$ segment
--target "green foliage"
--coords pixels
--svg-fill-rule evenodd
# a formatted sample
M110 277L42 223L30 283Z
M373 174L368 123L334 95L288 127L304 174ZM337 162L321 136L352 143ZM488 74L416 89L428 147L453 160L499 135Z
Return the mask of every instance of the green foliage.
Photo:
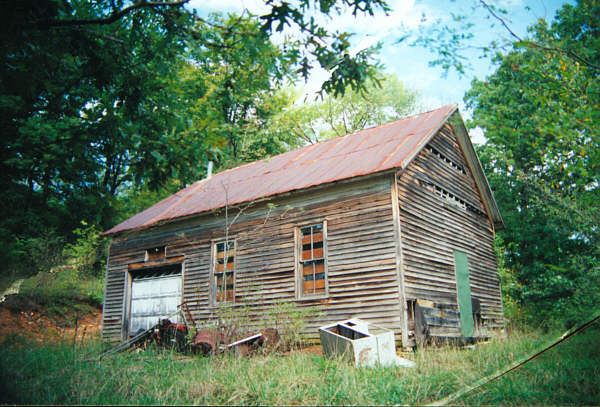
M296 103L282 110L272 121L272 127L277 128L281 133L294 135L296 140L306 143L314 143L331 137L346 135L373 126L400 119L418 110L418 92L406 89L395 74L387 74L377 71L377 77L366 81L365 88L357 91L349 89L342 96L327 95L321 100L317 100L311 103Z
M484 81L475 80L465 99L474 112L470 126L480 126L484 131L488 141L478 151L505 220L506 230L498 232L506 267L512 271L515 283L506 289L526 312L531 322L546 325L566 323L570 325L588 315L600 298L600 204L600 84L595 67L581 64L568 53L548 49L564 49L591 60L600 60L598 31L590 27L597 27L599 6L596 1L583 1L574 6L566 4L557 14L557 18L551 26L540 20L531 30L536 47L524 47L517 42L513 51L497 56L498 70Z
M19 290L19 295L29 298L35 303L45 308L48 313L53 314L69 315L73 313L88 312L91 306L98 307L102 305L104 285L104 268L107 246L107 239L101 237L100 233L94 225L89 226L84 222L73 232L77 237L76 243L65 244L61 239L49 235L45 238L30 238L24 243L26 250L27 256L31 258L34 266L27 275L36 274L24 280Z
M28 276L40 272L46 272L62 263L64 258L62 254L62 249L65 243L64 238L57 236L55 232L51 230L42 232L40 237L21 238L17 237L14 240L15 243L13 247L16 255L21 260L20 269L22 275Z
M204 142L204 148L216 163L217 169L230 167L283 152L285 148L269 130L268 124L272 116L288 104L288 100L277 91L278 87L295 76L291 68L294 58L290 53L274 46L255 20L231 15L225 18L218 14L211 14L211 24L199 24L195 25L207 40L223 42L225 46L216 50L200 44L190 46L189 54L194 63L184 67L179 77L179 91L190 104L178 113L186 119L189 126L182 130L182 137L193 143ZM187 90L202 84L203 92L199 93ZM195 181L195 177L181 180L188 182ZM221 26L231 27L225 33Z
M290 301L278 301L265 312L264 324L268 327L276 328L281 338L283 347L287 349L292 348L297 348L305 344L306 339L302 334L306 327L308 322L321 319L324 315L316 306L300 307L296 302Z
M297 32L296 39L293 43L294 49L292 53L298 66L297 70L304 79L308 78L309 72L313 69L315 62L331 76L322 84L322 91L335 96L342 95L349 89L356 91L363 89L368 78L373 78L376 74L376 67L372 62L376 47L371 47L360 51L353 56L350 55L350 33L344 32L330 33L324 24L318 24L318 15L324 16L339 15L350 9L355 17L358 14L374 15L378 11L387 12L391 10L383 0L320 0L315 2L303 1L296 3L284 2L280 4L267 3L270 7L269 11L260 17L263 24L262 29L268 33L284 31L286 25Z
M447 396L539 349L550 338L536 333L516 332L507 339L497 338L472 350L447 347L422 350L411 356L417 364L416 368L354 368L342 360L327 360L310 353L292 352L286 357L270 355L245 358L232 355L186 358L170 353L122 353L97 361L93 359L101 350L97 343L82 348L65 345L40 347L15 336L0 344L0 402L26 404L155 404L318 405L424 405ZM568 404L587 405L596 404L598 395L600 329L591 327L521 368L452 403L464 405L547 405Z
M148 208L158 202L170 196L180 190L182 185L176 179L171 179L161 187L155 190L149 188L145 186L129 189L112 202L115 213L114 223L118 223L123 221Z
M68 266L81 274L93 275L100 276L104 270L103 264L107 254L107 239L100 236L100 232L94 225L88 226L86 222L82 220L82 227L74 230L73 233L76 237L76 242L72 244L68 242L64 247L62 253Z
M104 278L95 277L82 277L74 268L66 268L56 273L41 272L25 280L20 288L19 295L29 298L37 304L43 307L47 314L70 315L74 312L81 312L85 313L91 310L90 306L98 308L102 305L104 284Z
M329 128L329 134L339 136L352 133L370 127L401 119L419 110L418 101L418 93L405 87L395 74L382 74L378 79L368 81L364 91L350 91L339 97L327 97L322 105L323 114L322 118Z
M266 309L261 315L257 315L255 307L248 303L240 303L233 305L223 305L218 308L212 320L200 327L219 328L229 338L240 338L267 328L274 328L279 332L280 342L275 350L280 351L284 350L295 349L306 344L305 338L302 334L309 321L317 320L323 317L323 313L316 306L301 307L297 303L288 301L277 301Z
M46 230L72 244L78 237L72 234L82 220L103 230L115 224L119 199L126 199L125 206L141 207L136 196L180 188L204 176L205 161L213 159L221 169L285 151L287 140L280 141L280 135L267 131L267 121L287 103L273 91L298 71L307 76L314 61L330 70L333 78L326 85L327 91L343 92L347 86L359 89L372 72L372 50L366 50L355 57L343 56L350 47L346 33L330 33L303 12L325 15L340 11L339 7L350 7L356 14L388 9L382 0L336 1L279 6L267 1L267 13L260 17L249 15L224 17L217 14L202 18L182 6L188 1L154 2L138 1L12 0L3 3L0 15L0 117L3 138L0 161L2 195L0 203L10 215L0 220L0 238L5 248L0 257L4 270L23 268L24 252L19 240L43 238ZM284 42L279 48L268 39L273 31L282 31L288 25L299 35L297 40Z

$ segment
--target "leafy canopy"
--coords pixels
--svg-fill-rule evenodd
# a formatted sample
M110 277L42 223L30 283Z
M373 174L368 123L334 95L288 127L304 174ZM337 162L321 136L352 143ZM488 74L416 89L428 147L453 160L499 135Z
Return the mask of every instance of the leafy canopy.
M367 81L365 89L360 91L348 90L342 95L328 95L311 103L297 103L288 107L275 116L271 123L272 127L281 133L294 135L297 142L310 143L315 143L331 137L346 135L363 129L403 118L419 110L418 101L419 96L417 92L406 88L396 75L378 72L377 77Z
M498 234L508 268L513 271L516 281L508 290L534 316L550 321L559 315L571 320L585 317L585 311L593 308L600 297L600 88L598 70L592 65L580 63L578 58L594 61L600 60L600 32L598 28L600 8L597 1L582 1L574 5L566 5L558 11L555 21L551 24L541 21L531 28L532 38L526 41L537 46L523 46L523 42L515 42L513 51L496 56L497 71L485 80L475 80L466 96L467 105L473 109L472 125L484 129L488 142L480 149L480 156L508 227Z
M267 122L288 103L274 92L281 84L299 74L307 78L314 64L330 69L331 77L323 86L326 91L340 94L348 87L359 90L372 73L372 49L349 57L348 33L330 33L309 16L315 13L327 17L349 7L356 14L388 10L382 0L301 1L294 5L267 2L270 11L262 16L209 16L203 18L183 7L189 1L113 0L90 1L79 0L11 0L2 3L0 17L0 123L3 133L0 161L2 196L0 203L10 215L0 220L0 239L8 249L2 253L15 261L21 252L18 238L39 237L46 231L73 239L72 231L84 220L103 229L115 223L117 202L128 194L161 189L165 185L175 189L203 176L205 163L209 158L224 166L280 152L286 146L267 130ZM293 30L300 35L279 47L268 41L271 32Z

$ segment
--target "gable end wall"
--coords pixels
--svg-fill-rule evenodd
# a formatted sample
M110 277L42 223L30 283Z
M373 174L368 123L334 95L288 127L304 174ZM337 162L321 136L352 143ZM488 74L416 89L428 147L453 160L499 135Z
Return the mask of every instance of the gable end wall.
M425 147L397 179L399 208L401 223L404 282L407 300L422 299L457 307L456 281L454 261L454 249L467 253L470 278L471 296L480 300L482 309L482 317L487 327L500 329L503 325L503 312L496 257L493 245L494 235L493 225L487 216L480 194L450 125L446 123L428 144L451 161L462 166L466 174ZM440 196L432 185L438 186L482 213L478 214L459 206L463 204ZM431 335L460 335L460 327L432 327ZM409 330L414 329L414 323L409 326Z

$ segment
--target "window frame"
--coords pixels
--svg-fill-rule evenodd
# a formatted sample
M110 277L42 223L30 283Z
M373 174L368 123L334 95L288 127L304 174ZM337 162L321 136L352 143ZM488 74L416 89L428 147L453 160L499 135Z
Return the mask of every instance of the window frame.
M236 238L230 238L220 238L211 240L211 258L209 283L210 289L210 302L211 306L215 307L233 304L235 303L235 299L237 286L236 287L237 273L237 251L238 247ZM232 300L228 301L217 301L217 284L216 277L217 255L218 245L221 243L225 244L227 241L233 243L234 256L233 263L233 285L232 292L233 290ZM227 270L223 270L223 273L227 273Z
M296 299L320 299L329 297L328 255L327 222L327 220L320 222L314 222L298 225L294 228L295 248L295 271ZM302 255L302 229L318 225L322 225L323 241L323 259L324 271L325 289L323 293L305 294L303 292L303 279L302 268L303 264Z

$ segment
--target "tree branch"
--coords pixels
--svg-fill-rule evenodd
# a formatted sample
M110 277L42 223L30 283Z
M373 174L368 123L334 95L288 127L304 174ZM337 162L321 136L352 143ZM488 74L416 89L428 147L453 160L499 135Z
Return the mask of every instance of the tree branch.
M600 70L600 65L597 65L581 57L572 51L556 47L546 46L540 44L530 40L524 40L513 31L508 25L503 18L498 15L484 0L478 0L488 12L497 20L503 25L510 35L518 41L532 48L540 49L545 51L561 53L561 54L566 55L582 64L587 66L595 70Z
M138 2L119 10L113 11L109 16L102 18L79 19L61 20L48 20L39 22L33 25L33 27L38 28L65 27L93 25L107 25L115 22L124 16L135 10L145 8L172 7L182 6L191 0L163 1L155 1L139 0Z

